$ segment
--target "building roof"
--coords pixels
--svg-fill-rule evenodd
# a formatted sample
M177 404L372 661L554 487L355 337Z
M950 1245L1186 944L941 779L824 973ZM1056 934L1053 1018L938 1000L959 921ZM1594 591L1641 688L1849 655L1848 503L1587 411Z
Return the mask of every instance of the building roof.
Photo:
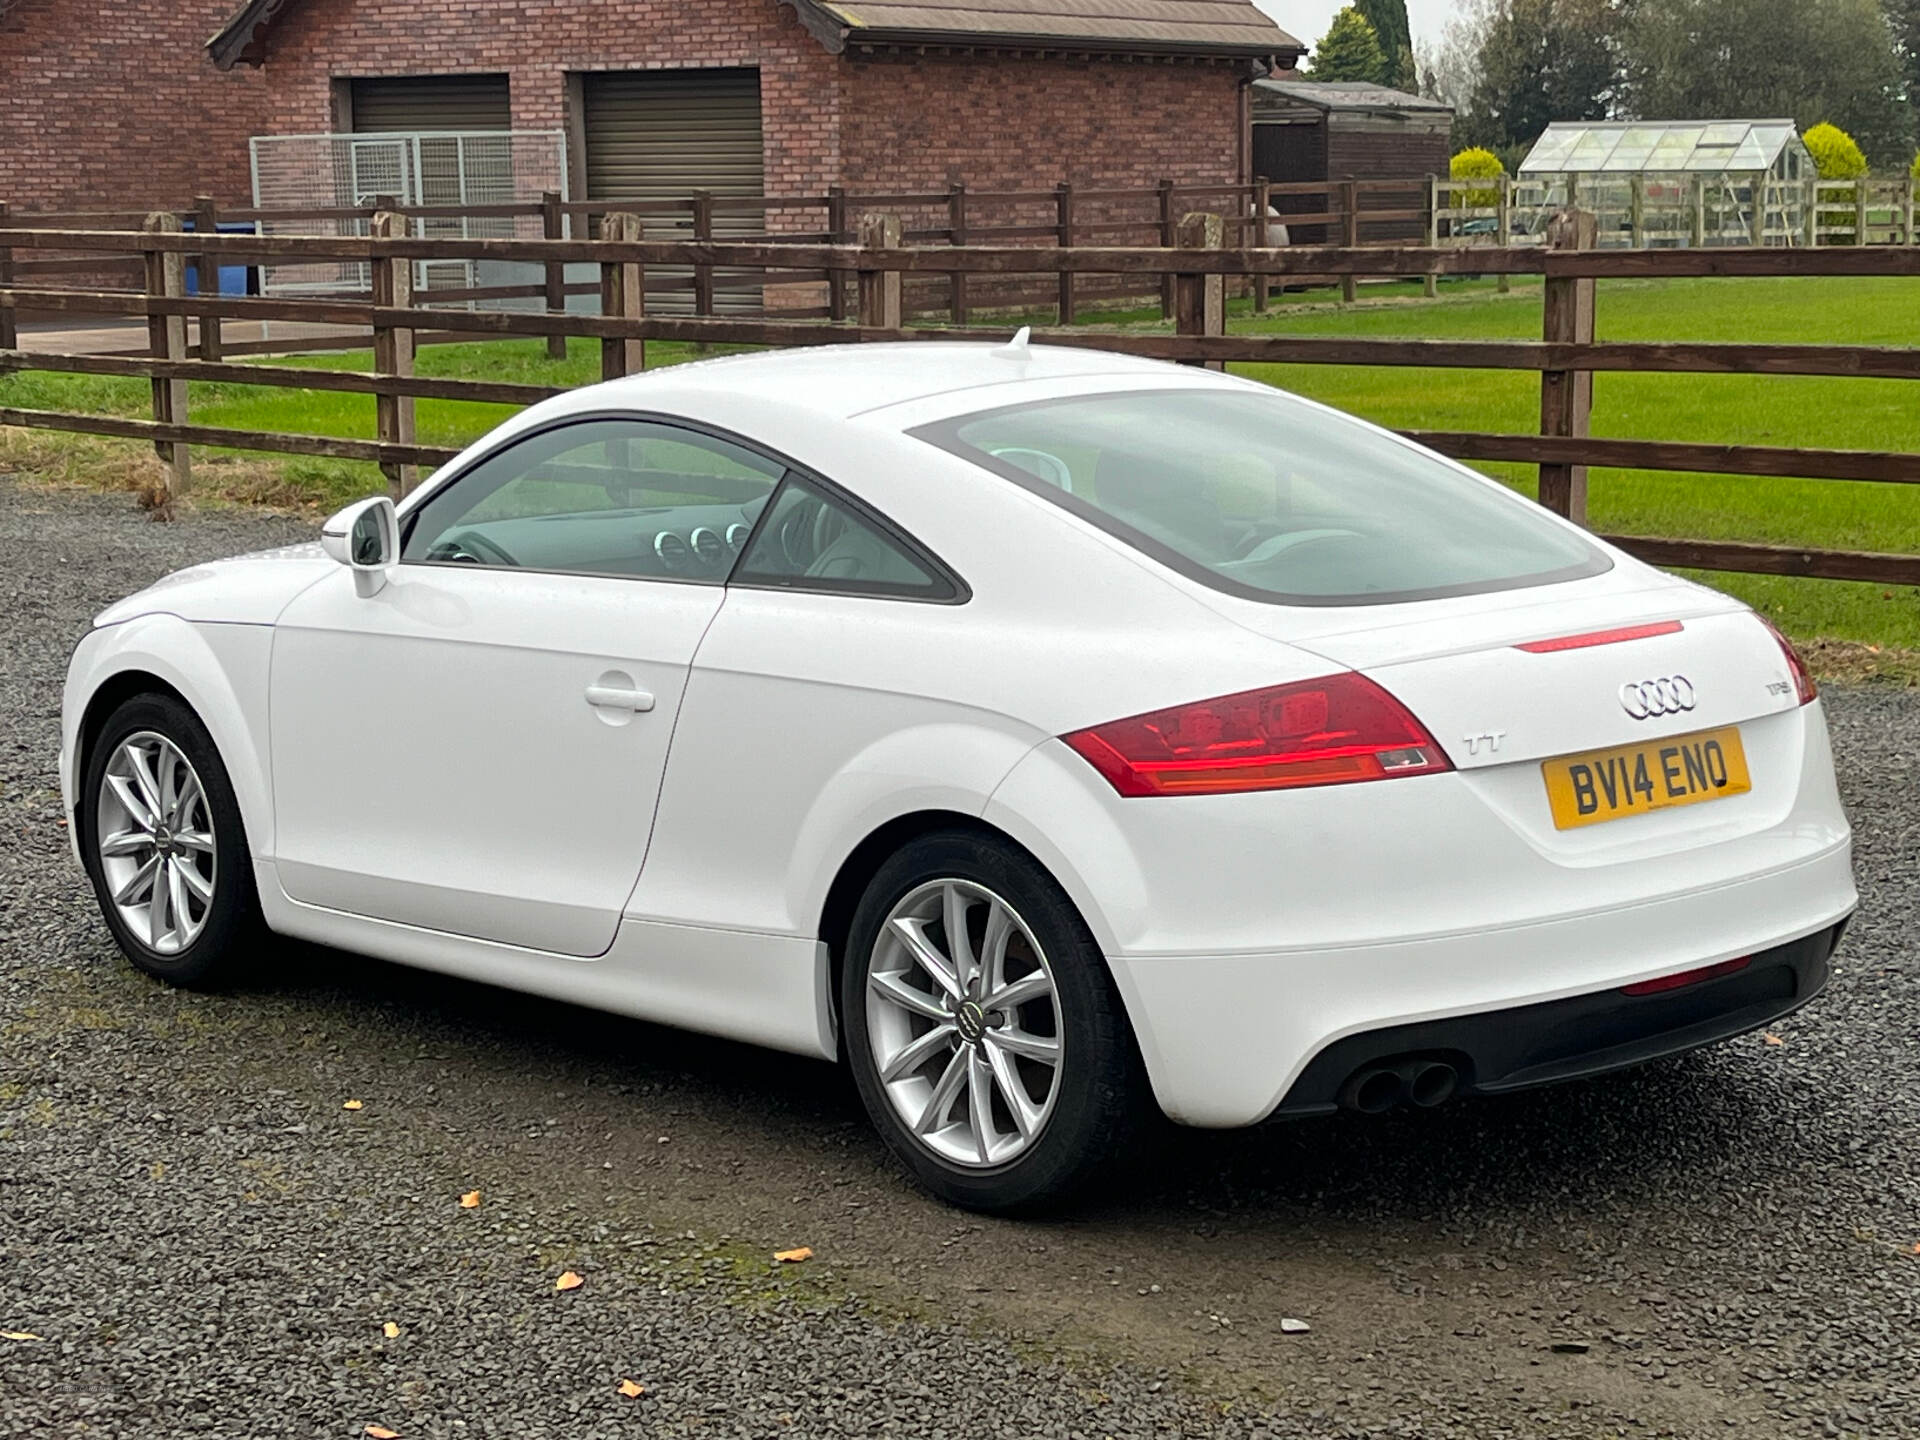
M938 45L1260 59L1277 56L1288 67L1307 47L1276 25L1249 0L779 0L792 5L805 27L832 53L840 53L849 45ZM246 0L206 45L215 64L224 70L239 62L262 64L266 38L276 17L296 0Z
M1360 82L1323 82L1289 77L1257 80L1254 85L1256 106L1264 97L1274 101L1300 103L1325 112L1350 111L1381 113L1428 112L1451 113L1452 107L1441 101L1375 84Z
M1556 122L1549 125L1519 167L1519 174L1561 173L1768 170L1786 147L1802 144L1792 119L1673 121Z

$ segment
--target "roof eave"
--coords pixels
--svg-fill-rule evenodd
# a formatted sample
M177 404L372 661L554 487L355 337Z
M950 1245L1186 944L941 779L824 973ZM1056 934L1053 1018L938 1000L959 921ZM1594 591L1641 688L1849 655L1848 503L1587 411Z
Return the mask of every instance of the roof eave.
M1288 56L1297 60L1305 48L1262 43L1246 44L1158 41L1132 38L1065 36L1044 34L986 33L973 31L892 30L875 27L842 27L843 44L892 48L938 47L983 50L1042 50L1067 52L1239 60L1265 60Z

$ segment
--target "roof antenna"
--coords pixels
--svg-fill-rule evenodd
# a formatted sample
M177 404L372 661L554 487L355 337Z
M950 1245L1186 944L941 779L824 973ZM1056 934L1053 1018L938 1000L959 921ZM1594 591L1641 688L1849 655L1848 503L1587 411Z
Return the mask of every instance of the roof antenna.
M1010 342L1003 346L995 348L991 353L1000 358L1025 361L1032 358L1029 346L1030 326L1021 326L1016 332Z

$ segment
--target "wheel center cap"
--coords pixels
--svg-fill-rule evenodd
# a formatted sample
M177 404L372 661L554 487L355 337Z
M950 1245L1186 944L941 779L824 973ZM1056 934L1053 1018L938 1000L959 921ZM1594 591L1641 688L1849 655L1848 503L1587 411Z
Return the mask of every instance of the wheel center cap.
M170 852L172 845L172 839L171 832L164 826L155 831L155 846L163 855Z
M977 1002L969 999L961 1002L955 1013L956 1028L963 1039L970 1043L979 1043L986 1030L985 1012Z

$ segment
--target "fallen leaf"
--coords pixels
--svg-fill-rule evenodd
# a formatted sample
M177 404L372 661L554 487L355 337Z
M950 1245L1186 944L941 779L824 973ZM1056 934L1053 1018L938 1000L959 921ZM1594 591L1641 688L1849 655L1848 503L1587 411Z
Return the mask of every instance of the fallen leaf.
M804 1246L776 1252L773 1257L776 1262L785 1263L797 1263L806 1261L812 1257L814 1251L809 1247Z
M568 1270L558 1277L554 1287L556 1291L568 1291L579 1288L584 1282L583 1277L574 1271Z
M373 1440L399 1440L399 1433L379 1424L370 1424L365 1427L363 1434Z
M1912 1253L1920 1256L1920 1242L1916 1242L1912 1248ZM20 1338L17 1336L10 1336L7 1338Z
M478 1208L481 1203L481 1191L476 1189L460 1195L459 1204L461 1208L469 1209Z
M31 1332L21 1331L0 1331L0 1339L17 1342L25 1342L40 1341L42 1337ZM1920 1250L1920 1246L1916 1246L1916 1250Z
M1280 1328L1283 1334L1301 1334L1310 1332L1311 1328L1309 1323L1301 1319L1290 1317L1283 1317L1280 1322Z
M645 1387L630 1379L623 1379L617 1388L620 1395L627 1398L638 1398L646 1393Z
M389 1321L383 1325L383 1333L387 1339L395 1339L400 1336L401 1330L397 1323Z
M357 1111L363 1109L364 1105L362 1101L358 1099L349 1099L343 1103L343 1109L349 1111Z
M1774 1046L1783 1046L1786 1042L1782 1037L1776 1034L1769 1032L1765 1032L1762 1038L1767 1045Z

